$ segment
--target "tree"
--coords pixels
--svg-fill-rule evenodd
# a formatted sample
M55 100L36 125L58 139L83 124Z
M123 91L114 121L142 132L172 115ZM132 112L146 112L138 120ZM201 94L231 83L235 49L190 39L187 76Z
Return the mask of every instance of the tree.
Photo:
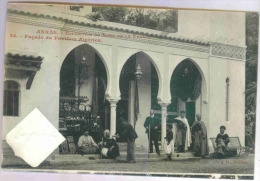
M170 33L177 32L177 28L178 20L177 11L175 10L159 10L153 9L133 8L111 7L93 7L93 13L90 14L86 16L88 18L94 21L101 20L125 24L135 26L158 30Z
M259 17L258 13L254 13L250 12L251 13L246 13L246 42L247 48L246 61L246 92L245 90L246 98L246 114L255 114L256 110L257 87L257 75L258 55L258 33Z

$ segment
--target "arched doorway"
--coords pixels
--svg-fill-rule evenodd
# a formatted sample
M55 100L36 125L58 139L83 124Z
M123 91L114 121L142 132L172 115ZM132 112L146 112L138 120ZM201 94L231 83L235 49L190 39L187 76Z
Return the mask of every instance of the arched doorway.
M70 146L73 141L75 147L76 147L79 136L83 134L83 131L88 130L90 134L95 140L95 134L91 135L94 131L93 130L95 124L99 124L103 130L109 127L110 118L109 113L109 103L105 99L105 93L107 86L107 72L101 57L98 54L94 48L85 44L77 47L68 54L62 64L60 72L60 92L59 125L60 130L67 139L68 148L68 152L73 153L77 149ZM98 116L101 118L97 121Z
M137 145L142 144L148 140L147 136L145 133L145 129L143 126L145 120L147 116L149 116L150 109L154 109L156 116L160 117L161 111L161 107L158 103L157 97L159 88L159 80L157 71L155 65L153 61L146 53L142 52L138 52L131 56L125 63L120 73L119 86L121 94L121 99L117 105L117 125L120 125L119 120L120 116L127 120L134 126L136 131L138 135L138 139L136 141ZM142 75L140 79L136 79L137 67L141 69ZM120 128L121 127L117 126L117 132L120 132Z
M202 78L201 74L199 70L195 64L191 59L186 59L181 62L178 65L175 69L172 75L170 84L171 98L171 103L168 107L168 111L170 107L170 109L174 109L174 111L178 114L182 111L186 111L186 116L190 125L192 125L195 120L195 114L197 113L201 113L201 107L202 103L201 99L202 87Z

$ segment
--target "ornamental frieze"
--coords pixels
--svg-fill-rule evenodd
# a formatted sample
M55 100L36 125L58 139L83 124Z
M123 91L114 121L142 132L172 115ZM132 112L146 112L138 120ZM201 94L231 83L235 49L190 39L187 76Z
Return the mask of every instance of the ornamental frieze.
M107 34L113 34L113 36L106 36L106 37L124 40L130 41L134 41L144 43L157 45L170 47L189 50L202 52L209 53L209 46L205 46L190 44L192 43L186 43L168 40L161 39L157 38L150 37L146 38L132 38L134 37L128 38L131 36L123 36L128 34L124 33L123 33L115 31L105 31L100 29L94 28L87 28L89 27L75 25L65 24L63 28L61 29L62 31L73 32L81 33L86 34L91 34L96 36L105 37L102 35Z
M231 58L241 60L245 60L246 48L244 47L232 45L218 43L202 42L194 40L191 40L179 37L168 37L165 35L149 34L147 35L142 32L128 31L121 29L114 29L108 27L104 28L98 25L90 25L78 22L74 22L62 19L62 18L43 17L39 17L36 15L27 15L9 12L7 16L7 21L11 22L31 25L36 26L58 29L69 32L89 34L102 37L132 41L144 43L175 48L206 53L208 53L212 56L219 56L225 58ZM125 36L128 35L135 35L140 36L145 36L149 38L132 38L135 36ZM109 34L114 36L104 36Z
M246 48L244 47L235 46L231 45L221 44L214 43L210 46L212 46L211 53L211 55L216 56L226 57L231 58L243 60L245 60L246 56Z
M58 29L62 28L64 26L64 22L56 20L51 20L41 19L34 17L29 17L17 15L7 15L7 21L11 22L24 24L36 26L51 28Z

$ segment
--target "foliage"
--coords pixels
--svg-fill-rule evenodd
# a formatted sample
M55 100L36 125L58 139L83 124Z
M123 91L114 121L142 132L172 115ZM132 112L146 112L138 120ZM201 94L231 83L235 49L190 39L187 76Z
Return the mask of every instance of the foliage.
M246 39L247 51L246 60L247 58L246 65L246 92L245 90L246 98L246 116L254 114L255 116L256 108L257 88L257 74L258 54L258 35L259 17L258 13L253 13L249 12L251 13L246 13Z
M175 10L161 10L151 9L133 8L111 7L93 7L93 13L90 14L85 17L89 18L94 21L101 20L125 24L135 26L158 30L163 31L168 33L172 33L177 31L178 20L177 11Z

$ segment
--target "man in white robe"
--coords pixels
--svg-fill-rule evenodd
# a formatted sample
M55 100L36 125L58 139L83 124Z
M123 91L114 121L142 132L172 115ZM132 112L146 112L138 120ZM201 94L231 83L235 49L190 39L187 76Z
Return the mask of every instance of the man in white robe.
M80 153L85 154L91 154L96 153L98 149L98 145L95 142L91 136L90 136L88 131L86 131L85 130L84 135L81 136L78 141L78 148Z
M174 118L177 120L181 122L185 126L178 126L176 138L176 146L178 147L178 151L181 152L187 151L190 146L192 141L191 136L190 127L188 121L185 116L186 112L185 111L181 111L181 113L180 117ZM182 125L181 124L177 124L180 125ZM184 133L185 131L186 133L186 134Z

